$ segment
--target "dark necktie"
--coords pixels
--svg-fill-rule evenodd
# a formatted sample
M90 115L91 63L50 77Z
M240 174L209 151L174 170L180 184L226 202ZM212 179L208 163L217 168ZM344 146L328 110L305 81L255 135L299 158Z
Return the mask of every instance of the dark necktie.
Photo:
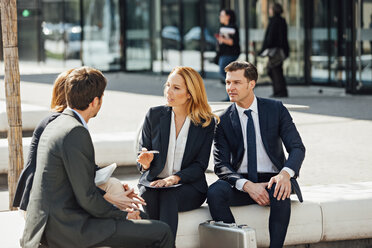
M256 143L256 138L254 125L251 113L253 111L249 109L250 110L245 110L244 113L248 116L247 127L247 143L248 169L248 180L253 181L251 182L256 182L258 181L257 174L257 164Z

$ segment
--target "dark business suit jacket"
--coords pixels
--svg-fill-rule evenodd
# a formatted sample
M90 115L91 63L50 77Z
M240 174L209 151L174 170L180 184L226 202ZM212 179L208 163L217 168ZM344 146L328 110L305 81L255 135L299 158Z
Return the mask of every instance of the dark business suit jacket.
M208 188L204 173L208 166L208 165L215 126L215 120L213 118L210 125L204 128L200 125L194 125L191 121L187 139L187 140L180 171L175 174L181 178L180 183L183 184L189 183L202 193L206 193ZM143 147L149 150L159 150L160 153L155 155L149 170L145 171L140 178L139 184L147 183L155 180L164 168L167 157L169 140L172 108L167 106L159 106L150 109L147 114L142 129L142 136L140 142L140 149ZM142 166L138 164L140 171Z
M53 113L42 120L34 130L29 150L27 161L25 166L21 173L20 177L18 181L15 195L13 203L13 207L18 207L23 210L27 210L28 204L36 167L37 154L37 150L40 138L44 130L48 124L56 119L62 113L57 112ZM106 192L98 188L98 189L103 196ZM74 113L75 118L80 122L79 117ZM96 170L101 169L96 164Z
M305 147L288 111L279 100L266 99L257 97L260 130L263 144L266 152L275 167L280 171L283 167L287 167L291 169L295 172L295 177L291 179L292 188L297 195L300 201L302 201L301 191L295 178L300 174L299 173L305 154ZM227 181L234 187L237 180L244 177L237 172L241 165L244 153L244 144L241 126L238 112L234 103L224 111L220 117L220 122L217 126L214 141L215 172L219 178ZM289 155L287 160L285 156L282 145L283 143Z
M27 210L26 224L21 242L21 247L33 247L37 248L44 232L50 247L88 247L98 243L111 236L116 230L116 220L125 220L126 212L121 211L106 201L96 188L94 181L96 169L93 144L89 132L75 117L71 110L66 109L62 115L48 125L41 136L38 147L37 165L29 203Z

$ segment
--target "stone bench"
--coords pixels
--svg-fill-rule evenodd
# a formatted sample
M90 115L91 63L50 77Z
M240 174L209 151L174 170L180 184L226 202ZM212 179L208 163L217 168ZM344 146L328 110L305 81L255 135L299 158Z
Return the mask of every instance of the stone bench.
M312 243L372 238L372 182L366 182L362 183L340 184L302 187L304 202L299 204L295 196L291 195L292 200L291 217L285 242L285 245L312 244ZM257 205L232 207L232 211L238 224L246 224L256 230L257 247L269 247L269 241L268 223L269 213L269 207L261 207ZM177 240L177 247L190 248L196 248L199 244L198 225L206 220L211 219L208 208L205 204L199 209L179 214L179 222Z
M22 116L22 129L25 131L33 131L40 121L46 117L50 112L48 108L40 106L24 103L23 102L21 106ZM8 129L8 123L6 109L6 105L5 101L0 101L0 133L2 132L6 132Z
M285 245L313 244L320 242L324 242L372 238L372 182L366 182L362 183L342 184L329 185L311 186L302 187L304 202L300 203L293 196L290 222L286 238ZM238 224L246 224L256 230L256 235L258 247L268 247L269 243L268 221L269 213L269 207L262 207L256 205L235 207L231 208ZM176 243L177 247L184 248L194 248L199 247L198 225L206 220L211 219L207 205L205 204L200 208L192 211L180 213L177 239ZM0 212L0 223L8 223L0 225L0 232L4 238L1 240L2 247L14 248L19 246L19 238L23 231L24 222L22 217L17 211L7 212Z
M105 166L114 162L115 162L119 165L132 165L136 164L136 155L135 144L136 132L122 132L120 133L104 133L92 134L92 138L95 149L95 155L96 163L100 166ZM0 160L0 174L7 173L8 169L8 139L0 139L0 158L5 158ZM23 150L24 158L27 159L31 138L23 138Z

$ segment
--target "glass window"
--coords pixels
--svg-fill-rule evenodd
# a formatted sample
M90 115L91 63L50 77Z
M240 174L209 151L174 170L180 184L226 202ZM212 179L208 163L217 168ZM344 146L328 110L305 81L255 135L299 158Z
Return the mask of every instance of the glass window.
M119 5L118 0L83 0L84 11L83 9L84 17L84 25L83 30L84 34L83 47L83 63L101 70L113 70L120 69L121 48L120 45L120 26Z
M364 0L359 2L362 5L357 5L357 25L356 59L356 65L357 69L356 74L357 85L357 89L366 88L372 88L372 0Z
M219 25L220 0L207 0L205 4L205 32L206 48L204 52L204 69L207 77L219 78L219 69L218 65L212 62L216 55L216 47L217 41L214 36L216 34L219 32Z
M126 3L126 16L125 20L126 32L125 38L126 37L125 47L126 51L126 70L151 70L152 65L151 58L150 26L150 8L151 0L127 0Z
M76 67L81 65L80 55L81 49L81 37L80 14L80 4L79 0L68 0L64 1L43 1L43 21L41 24L43 38L39 40L42 45L47 66L59 66Z
M182 64L181 55L181 38L180 25L181 27L180 18L180 6L178 0L163 0L161 6L162 28L161 32L162 46L162 71L166 72L170 72L172 69L174 67Z

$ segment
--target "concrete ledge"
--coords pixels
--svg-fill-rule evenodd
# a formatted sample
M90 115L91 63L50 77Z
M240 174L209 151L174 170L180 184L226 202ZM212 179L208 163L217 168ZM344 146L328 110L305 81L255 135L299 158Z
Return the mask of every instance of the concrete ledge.
M310 202L299 203L298 201L292 201L292 205L291 218L285 243L285 245L299 244L316 243L321 240L322 232L322 212L320 207L318 204ZM249 206L233 207L231 208L238 224L246 224L256 230L257 245L260 247L265 247L269 246L269 230L268 232L269 207L262 207L255 205L251 205ZM212 219L211 218L207 204L196 210L185 212L179 214L179 222L176 247L189 248L199 247L199 242L198 225L206 220Z
M359 182L361 183L344 184L340 184L313 186L306 187L304 193L303 191L304 198L320 205L322 212L322 227L323 225L322 241L327 241L348 240L372 238L372 182Z
M320 242L325 242L318 247L352 247L350 246L326 246L327 243L348 240L348 245L350 240L370 240L372 237L372 208L372 182L366 182L364 183L342 184L330 185L312 186L302 187L305 203L300 203L297 201L292 201L292 205L291 218L285 243L285 245L301 245L298 247L309 247L310 244L320 244ZM179 214L179 223L177 239L177 247L184 248L194 248L199 247L198 225L206 220L211 219L207 205L205 204L200 208L192 211L184 212ZM269 207L260 207L256 205L251 206L233 207L232 210L237 220L238 224L246 224L256 230L256 234L258 247L267 247L269 244L268 221L269 213ZM0 225L0 232L4 238L1 242L2 247L14 248L19 246L19 239L22 234L24 225L23 217L16 211L8 212L0 212L0 223L8 223Z
M112 133L108 134L104 133L98 134L93 134L92 138L95 149L95 153L96 163L100 166L105 166L114 162L121 166L132 165L136 164L136 152L134 144L136 137L136 132L123 132L119 133ZM8 139L0 139L0 157L4 159L0 159L0 174L7 173L8 169ZM31 137L27 138L23 138L23 150L24 158L28 157L29 148L31 141Z
M50 113L49 109L44 107L39 106L25 103L22 103L21 107L22 115L22 129L25 131L30 131L34 130L34 129L42 119ZM6 109L6 105L5 101L0 101L0 132L6 132L8 129L8 123Z

